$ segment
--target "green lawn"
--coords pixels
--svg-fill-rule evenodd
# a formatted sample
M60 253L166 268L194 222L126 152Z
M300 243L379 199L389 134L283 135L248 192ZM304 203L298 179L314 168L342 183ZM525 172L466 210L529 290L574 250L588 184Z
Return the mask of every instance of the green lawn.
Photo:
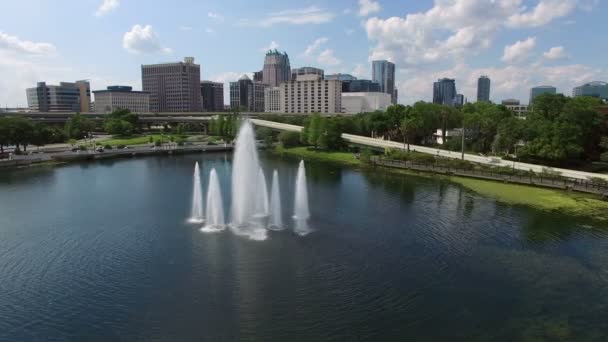
M450 177L451 180L482 195L494 198L501 202L512 204L518 204L530 206L543 210L552 211L558 211L567 214L588 217L599 221L608 222L608 202L602 200L595 196L577 193L571 193L563 191L513 184L459 177Z
M276 152L281 154L298 157L303 159L310 160L324 161L341 163L351 165L360 165L360 161L351 153L345 152L335 152L314 150L307 147L299 147L287 148L277 147Z
M132 145L149 144L149 137L153 137L153 142L157 139L161 139L161 134L155 134L153 135L136 135L128 137L123 137L115 136L111 138L104 140L98 142L104 145L108 144L113 146L120 145ZM163 135L163 142L170 142L170 135ZM184 136L185 139L187 139L194 136ZM178 141L178 136L175 136L175 141Z

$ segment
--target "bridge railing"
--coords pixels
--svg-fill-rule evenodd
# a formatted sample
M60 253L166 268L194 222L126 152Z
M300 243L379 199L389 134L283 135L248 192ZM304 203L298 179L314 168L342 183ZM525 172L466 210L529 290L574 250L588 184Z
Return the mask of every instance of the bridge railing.
M475 178L492 180L522 184L539 186L584 192L602 195L608 195L608 183L565 177L529 173L527 174L517 173L511 174L507 173L481 169L468 169L446 166L446 165L389 159L381 157L372 157L371 164L381 166L432 172L449 175L456 175Z

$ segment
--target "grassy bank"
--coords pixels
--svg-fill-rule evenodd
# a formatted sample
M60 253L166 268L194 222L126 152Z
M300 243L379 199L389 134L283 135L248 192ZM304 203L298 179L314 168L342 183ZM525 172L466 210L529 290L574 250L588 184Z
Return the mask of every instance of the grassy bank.
M476 192L482 195L494 198L504 203L525 205L548 211L557 211L572 215L589 217L599 221L608 222L608 202L602 200L596 196L535 187L522 185L508 184L498 182L459 177L450 177L450 180Z
M321 161L328 162L332 162L356 166L362 164L352 153L344 152L323 151L308 149L308 147L302 147L284 148L279 146L275 150L276 153L289 156L297 157L308 160Z
M426 173L400 169L382 168L383 170L396 174L447 179L481 195L493 198L500 202L517 205L524 205L547 211L554 211L570 215L589 218L601 222L608 222L608 202L602 200L596 196L542 188L531 186L512 184L462 177L449 177L432 173ZM302 158L308 160L313 160L338 163L357 166L362 164L352 153L340 152L327 152L310 150L306 147L296 147L294 148L277 148L276 152L280 154Z
M173 136L176 141L182 138L185 140L191 140L200 137L202 140L203 136L201 135L197 135L193 136L189 135L166 135L155 134L151 135L137 135L126 137L117 137L117 136L104 140L98 142L104 145L108 144L113 146L120 145L137 145L146 144L150 143L150 137L152 137L152 141L161 140L166 143L170 141L170 137Z

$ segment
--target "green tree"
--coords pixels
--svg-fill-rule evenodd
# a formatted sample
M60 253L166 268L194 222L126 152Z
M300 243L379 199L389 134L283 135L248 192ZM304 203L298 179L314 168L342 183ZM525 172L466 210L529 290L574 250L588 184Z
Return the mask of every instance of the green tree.
M64 129L65 133L68 138L81 139L85 137L88 133L92 131L94 126L90 120L83 117L80 113L75 113L66 123Z
M320 134L322 121L321 116L319 113L315 113L311 115L311 116L308 128L307 129L308 140L307 143L317 148Z
M21 145L23 147L23 151L27 151L27 146L31 143L33 136L33 126L30 121L24 118L20 117L14 117L16 118L11 118L9 126L10 132L11 142L17 146L18 150Z
M32 134L31 143L34 145L39 147L52 142L54 132L49 126L41 123L35 123L32 128Z
M0 153L4 153L4 146L6 146L10 144L11 143L10 139L11 131L10 133L9 119L7 118L0 118Z
M284 131L279 134L278 139L280 143L281 143L283 147L288 148L298 146L300 143L300 134L296 132L286 131Z

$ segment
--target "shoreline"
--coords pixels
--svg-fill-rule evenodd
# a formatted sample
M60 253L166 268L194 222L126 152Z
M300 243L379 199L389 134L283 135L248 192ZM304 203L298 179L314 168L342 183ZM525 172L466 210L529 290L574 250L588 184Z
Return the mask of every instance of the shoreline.
M297 147L295 148L279 148L270 152L277 155L291 157L296 157L317 162L326 162L354 167L364 170L374 170L379 169L390 174L420 177L430 179L446 180L482 196L504 203L514 205L522 205L548 212L554 212L587 219L603 224L608 223L608 201L602 200L600 196L591 194L570 192L563 190L480 179L469 177L445 175L431 172L417 171L379 166L367 166L354 157L352 153L338 152L309 151L306 147ZM345 156L350 155L350 159Z

